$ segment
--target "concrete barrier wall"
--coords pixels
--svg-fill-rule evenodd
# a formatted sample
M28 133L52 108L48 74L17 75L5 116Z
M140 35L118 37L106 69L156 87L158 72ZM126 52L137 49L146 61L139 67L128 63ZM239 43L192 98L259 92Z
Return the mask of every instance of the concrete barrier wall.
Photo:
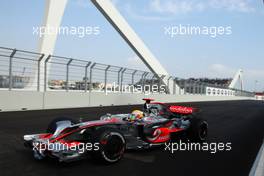
M82 107L86 107L90 106L90 93L80 92L45 92L44 95L44 99L43 103L44 105L44 109L50 109L65 108Z
M139 104L143 103L142 98L153 98L158 101L170 103L175 102L188 102L211 101L234 100L238 100L255 99L253 98L246 97L224 96L217 96L195 95L176 95L160 94L146 95L140 94L114 93L106 95L105 93L99 92L84 93L80 92L46 92L24 91L0 91L0 107L1 111L12 111L27 110L48 109L69 108L73 108L95 106L100 106L123 105Z
M21 110L25 108L30 109L42 109L43 107L43 93L39 92L25 91L0 91L0 109L3 111Z

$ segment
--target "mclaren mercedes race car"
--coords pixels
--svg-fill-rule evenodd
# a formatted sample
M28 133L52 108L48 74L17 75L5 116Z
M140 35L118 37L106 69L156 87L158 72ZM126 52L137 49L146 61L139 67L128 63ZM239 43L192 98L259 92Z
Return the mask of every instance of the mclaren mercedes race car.
M129 149L135 150L140 149L146 149L158 145L162 145L170 141L176 136L180 136L192 141L201 142L206 140L208 125L206 121L199 118L199 110L191 107L175 106L168 106L164 104L156 102L151 102L152 100L148 99L144 99L146 102L142 111L136 110L128 114L107 114L103 116L99 120L83 122L77 122L69 118L58 118L53 120L49 125L45 133L28 135L24 136L25 145L33 150L33 156L37 159L41 160L47 157L57 158L61 161L67 162L83 158L90 156L99 161L106 163L114 163L118 161L122 158L125 151Z

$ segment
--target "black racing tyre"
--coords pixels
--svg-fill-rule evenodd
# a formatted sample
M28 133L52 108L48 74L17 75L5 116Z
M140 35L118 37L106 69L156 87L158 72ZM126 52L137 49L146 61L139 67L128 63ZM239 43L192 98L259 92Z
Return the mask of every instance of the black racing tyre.
M76 124L77 122L77 121L67 117L59 117L57 118L56 118L50 122L47 129L46 130L47 133L52 133L52 134L56 131L57 127L57 124L56 123L60 121L69 121L73 124Z
M115 163L121 160L123 157L126 145L125 139L121 132L118 130L114 128L105 127L101 127L101 128L95 131L94 130L93 139L93 143L99 143L99 149L95 151L92 152L92 158L96 161L105 164L110 164Z
M187 132L188 134L188 139L192 142L203 142L207 139L208 131L208 124L205 120L195 117L193 117L190 121L191 123L189 128Z

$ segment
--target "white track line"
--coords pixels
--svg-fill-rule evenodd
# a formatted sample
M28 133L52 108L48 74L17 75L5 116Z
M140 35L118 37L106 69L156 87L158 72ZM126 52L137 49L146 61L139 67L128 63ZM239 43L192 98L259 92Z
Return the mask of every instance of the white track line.
M249 174L249 176L264 176L264 141L260 149L253 165Z

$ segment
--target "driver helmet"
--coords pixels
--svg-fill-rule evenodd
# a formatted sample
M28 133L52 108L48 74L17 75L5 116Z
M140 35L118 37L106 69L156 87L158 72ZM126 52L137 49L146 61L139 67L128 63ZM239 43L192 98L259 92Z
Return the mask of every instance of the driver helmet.
M135 119L142 119L144 117L144 113L142 111L138 110L133 110L135 111L132 111L131 115L135 117Z

